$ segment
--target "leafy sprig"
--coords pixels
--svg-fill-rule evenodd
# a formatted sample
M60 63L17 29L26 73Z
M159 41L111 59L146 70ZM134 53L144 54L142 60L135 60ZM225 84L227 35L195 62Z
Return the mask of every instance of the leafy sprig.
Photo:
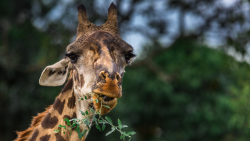
M66 118L63 120L67 122L68 127L65 126L67 125L59 125L57 130L54 130L55 133L59 133L63 132L64 135L65 133L64 129L65 130L69 130L70 136L73 130L77 132L78 134L79 139L82 139L83 136L86 135L87 132L89 132L92 125L96 125L95 126L99 131L103 131L106 129L106 125L110 125L111 126L111 130L105 134L107 136L116 131L120 132L120 138L121 140L125 140L126 138L127 137L129 141L131 140L131 136L137 134L134 131L126 132L121 129L128 127L127 125L123 125L119 118L117 124L119 125L115 126L113 123L113 122L110 117L106 116L105 117L104 119L101 115L102 106L103 107L110 108L109 106L105 105L102 104L102 99L101 102L101 107L99 111L95 111L93 108L89 108L89 112L88 110L84 111L81 111L81 114L85 117L82 119L76 119L78 118L70 119L70 120ZM80 126L84 123L84 129L81 133ZM83 97L85 98L81 98L77 101L87 99L87 96ZM98 102L99 97L95 99L90 99L96 101L97 104ZM93 93L87 93L90 95ZM92 123L91 121L92 119Z

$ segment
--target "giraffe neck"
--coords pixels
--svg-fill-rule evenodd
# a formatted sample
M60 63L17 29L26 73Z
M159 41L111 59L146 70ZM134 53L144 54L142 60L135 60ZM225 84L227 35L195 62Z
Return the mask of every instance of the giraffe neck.
M38 114L38 116L34 117L30 129L29 127L26 131L20 132L18 134L18 138L14 141L56 141L80 141L77 132L73 130L71 134L69 130L64 130L66 129L61 128L62 132L56 133L53 131L59 129L58 125L65 125L69 129L65 121L63 120L66 118L70 119L75 118L81 119L83 116L79 114L81 110L84 111L89 110L89 106L93 105L92 103L91 105L91 100L81 101L77 100L80 98L74 93L73 87L73 83L72 76L70 76L67 83L60 94L56 97L54 104L50 106L47 110L42 113ZM86 126L83 124L80 126L81 130L85 130ZM84 141L87 135L87 134L83 137L82 141Z

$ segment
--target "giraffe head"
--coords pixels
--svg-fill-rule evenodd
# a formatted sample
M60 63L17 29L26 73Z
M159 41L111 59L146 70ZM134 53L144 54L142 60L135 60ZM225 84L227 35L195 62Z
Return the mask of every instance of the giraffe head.
M96 110L100 110L101 104L100 106L101 100L103 105L107 105L111 108L102 107L102 114L108 113L117 103L117 98L120 98L122 95L122 80L124 72L125 67L132 62L135 56L133 53L133 48L129 44L122 40L119 34L117 16L117 9L114 3L111 4L108 10L108 17L107 22L100 26L97 26L90 22L87 17L87 13L85 7L81 4L77 5L78 13L78 21L77 34L76 38L74 42L67 46L65 58L51 66L47 66L44 70L40 78L39 83L46 86L56 86L63 85L68 77L68 73L72 73L73 77L73 85L74 93L79 97L85 97L89 92L93 92L92 99L96 99L98 98L98 103L94 100L93 103Z

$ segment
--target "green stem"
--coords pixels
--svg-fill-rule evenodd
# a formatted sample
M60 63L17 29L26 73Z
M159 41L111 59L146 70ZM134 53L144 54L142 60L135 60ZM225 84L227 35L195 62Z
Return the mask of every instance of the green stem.
M102 100L103 100L101 97L101 107L99 111L99 119L101 116L102 104ZM99 97L98 96L98 98L99 98Z
M128 135L126 135L119 129L111 123L105 119L101 117L100 116L101 119L107 121L107 123L113 127L122 134L130 138L132 137Z
M86 113L83 119L79 119L73 122L79 123L78 124L80 125L84 123L85 121L90 119L91 115L94 116L91 118L94 118L98 113L99 117L96 122L98 126L98 124L102 124L98 121L100 120L104 120L105 121L116 130L122 134L120 135L123 135L125 137L129 137L131 141L131 137L130 135L126 135L125 132L123 132L120 128L119 130L118 126L115 126L107 120L101 116L101 112L103 104L102 103L103 99L101 96L101 106L99 111L96 111L92 113L92 112L91 110L87 116ZM85 125L84 128L88 127L87 128L85 131L87 132L90 131L90 126ZM69 128L65 129L70 131L70 136L72 132L72 128L71 127ZM98 94L97 100L98 100L100 96ZM91 95L93 93L86 93ZM92 123L93 126L96 123ZM91 98L92 102L94 99ZM125 139L124 137L123 140ZM80 98L79 100L81 100ZM90 114L91 113L93 114Z

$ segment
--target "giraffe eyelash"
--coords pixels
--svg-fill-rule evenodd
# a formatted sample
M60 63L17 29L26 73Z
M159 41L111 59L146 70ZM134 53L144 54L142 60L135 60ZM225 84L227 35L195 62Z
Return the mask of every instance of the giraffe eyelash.
M79 57L77 54L73 53L66 53L65 56L70 58L70 59L72 63L76 63Z

